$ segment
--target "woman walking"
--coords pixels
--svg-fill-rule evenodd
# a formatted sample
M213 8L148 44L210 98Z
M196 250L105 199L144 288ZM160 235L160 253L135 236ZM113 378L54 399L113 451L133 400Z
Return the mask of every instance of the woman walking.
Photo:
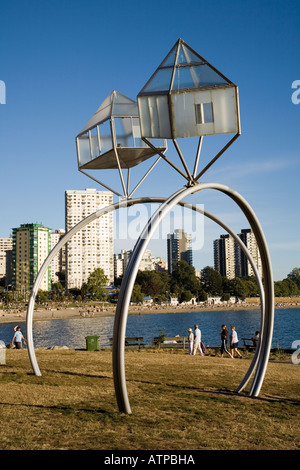
M224 350L231 358L233 358L232 353L231 355L227 348L228 332L226 325L222 325L221 338L221 356L222 358L224 354Z
M231 326L230 344L231 352L232 357L234 354L235 351L241 359L242 357L242 356L238 350L238 338L237 333L235 329L235 326Z
M194 334L192 329L190 328L188 329L189 337L188 335L189 349L189 355L192 355L193 354L194 342Z

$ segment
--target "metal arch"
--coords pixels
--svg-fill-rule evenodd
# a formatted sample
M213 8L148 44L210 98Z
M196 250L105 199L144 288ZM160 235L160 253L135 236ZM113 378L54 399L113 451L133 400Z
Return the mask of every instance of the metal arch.
M45 261L39 273L34 285L29 302L27 316L27 327L28 349L31 362L34 371L36 375L41 375L41 373L37 363L33 345L32 330L32 323L34 304L39 285L47 269L55 256L59 251L77 231L81 230L83 227L97 218L105 214L122 207L128 207L135 204L153 202L166 202L166 198L156 197L145 197L132 200L122 201L97 211L89 216L74 227L65 235L51 252ZM185 206L202 213L206 216L210 218L221 226L229 233L230 233L243 250L254 270L258 283L261 297L262 311L262 323L263 325L264 314L263 316L264 293L261 281L256 266L251 257L247 249L238 236L225 224L219 219L207 211L204 211L193 204L185 203L178 201L177 204ZM238 391L241 391L245 386L249 380L258 360L260 349L258 348L246 375L239 387ZM190 188L188 193L196 192ZM182 190L175 193L178 194L186 190ZM197 188L197 191L204 188Z
M88 224L105 214L117 209L141 203L157 202L162 203L166 201L166 199L161 197L144 197L120 202L101 209L90 215L84 219L75 226L66 234L61 239L53 249L44 262L39 272L33 287L29 301L26 320L28 353L34 373L38 376L41 376L41 372L37 362L34 348L32 327L33 325L33 314L36 296L41 282L47 270L54 258L68 241L80 230L84 228ZM256 266L251 257L246 247L241 240L230 228L214 215L192 204L186 203L179 201L178 204L190 208L203 214L217 223L227 231L236 241L244 252L252 266L256 276L263 305L263 290L261 281ZM250 377L257 361L253 360L253 363L250 367L248 373L249 377ZM244 381L246 386L246 375Z
M214 215L209 212L198 207L192 204L184 203L181 202L180 205L184 205L184 207L190 208L195 211L202 213L220 226L229 233L242 250L250 263L257 281L261 300L261 329L263 324L264 318L264 290L262 281L256 265L254 261L247 248L238 235L234 232L221 220ZM239 386L236 390L237 393L243 390L249 381L254 370L257 364L261 343L259 337L259 342L255 351L254 356L248 369L248 370Z
M54 258L68 241L72 238L72 236L87 225L103 215L111 212L114 210L144 202L148 202L146 198L137 198L139 199L128 200L124 200L101 209L88 216L76 225L68 232L64 235L52 250L44 262L40 269L31 292L27 312L26 319L27 341L29 356L34 373L38 376L41 376L41 374L37 361L34 349L32 325L33 319L33 313L36 296L43 277Z
M271 262L265 238L257 217L247 201L238 193L227 186L216 183L198 183L197 185L179 190L167 199L153 215L149 220L138 240L132 254L121 286L114 324L113 359L113 366L115 389L119 410L126 413L130 414L131 412L126 385L124 357L125 336L129 303L138 268L143 254L154 232L162 220L175 205L180 203L186 196L204 189L214 189L224 193L233 199L241 209L248 220L256 238L261 257L265 283L264 290L262 314L261 339L258 350L251 364L250 370L236 391L241 391L247 383L256 363L257 366L253 382L249 392L249 396L257 396L261 388L267 365L272 340L274 317L274 295Z

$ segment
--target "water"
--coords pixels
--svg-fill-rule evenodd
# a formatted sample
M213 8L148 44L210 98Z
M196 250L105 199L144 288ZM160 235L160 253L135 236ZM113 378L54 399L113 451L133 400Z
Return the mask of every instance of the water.
M252 310L243 311L217 311L183 313L185 312L138 315L129 315L127 325L126 336L143 336L145 344L149 345L156 336L162 331L170 336L187 335L187 329L197 323L201 330L204 343L213 346L219 346L221 325L226 324L229 330L231 325L235 324L241 347L243 343L241 337L252 337L256 330L260 330L260 311ZM99 347L109 346L113 331L114 317L100 317L50 320L33 322L33 339L35 348L58 346L66 346L73 349L86 349L85 337L91 335L99 335ZM300 340L300 308L295 309L279 309L275 311L274 331L272 347L291 348L293 341ZM0 324L0 339L6 344L10 343L13 336L13 328L15 324ZM19 323L26 338L26 322Z

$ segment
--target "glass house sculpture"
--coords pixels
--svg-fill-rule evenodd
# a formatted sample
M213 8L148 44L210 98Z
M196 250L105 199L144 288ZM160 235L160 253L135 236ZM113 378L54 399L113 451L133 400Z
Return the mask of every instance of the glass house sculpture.
M141 133L144 138L165 138L170 139L240 132L238 96L237 86L227 78L183 41L180 38L137 96L141 125Z
M129 184L129 173L131 168L159 153L163 153L167 150L166 142L162 139L156 143L156 148L150 146L141 139L140 126L137 103L129 98L114 90L104 101L86 125L76 137L76 141L78 165L78 169L82 172L119 196L121 196L121 194L87 173L86 170L118 169L123 188L124 196L128 198ZM121 169L128 169L127 183L126 188Z
M79 169L99 169L118 168L118 159L121 168L130 168L155 155L155 152L146 143L141 140L140 127L138 110L136 102L114 90L105 100L90 120L82 130L76 137L78 162ZM156 146L162 151L166 149L163 140Z

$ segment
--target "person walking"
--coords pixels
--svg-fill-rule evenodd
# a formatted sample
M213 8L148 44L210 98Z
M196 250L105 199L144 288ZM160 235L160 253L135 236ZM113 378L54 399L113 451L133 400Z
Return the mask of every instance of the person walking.
M26 340L23 335L21 331L21 327L19 326L18 325L15 329L15 331L14 335L12 339L11 345L12 347L15 341L16 350L17 349L22 349L22 339L25 345L26 344L27 344Z
M192 355L193 354L194 342L194 334L192 328L189 328L188 330L189 336L188 334L189 350L189 355Z
M202 350L201 347L201 331L196 323L194 326L194 343L193 354L194 356L199 349L199 352L202 357L204 355Z
M238 337L237 333L235 329L235 326L231 326L230 345L231 350L231 354L234 358L234 352L236 352L241 359L242 357L242 356L238 350Z
M233 358L232 354L228 351L227 347L228 335L228 331L226 325L222 325L221 338L221 357L223 357L225 351L231 358Z
M260 336L260 332L258 331L256 331L255 334L255 336L251 338L251 340L253 344L254 347L257 348L259 343Z

